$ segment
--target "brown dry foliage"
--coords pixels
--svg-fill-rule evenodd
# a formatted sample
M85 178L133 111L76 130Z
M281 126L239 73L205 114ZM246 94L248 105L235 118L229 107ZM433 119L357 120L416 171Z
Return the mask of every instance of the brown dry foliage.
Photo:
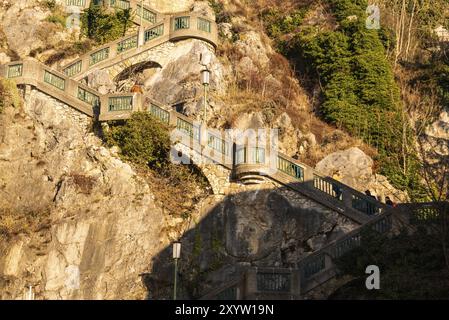
M266 122L271 123L285 111L291 119L294 127L305 133L312 133L316 136L317 146L308 150L300 159L312 166L329 154L339 150L357 146L370 156L376 155L375 150L369 147L359 140L322 121L315 115L313 97L301 87L297 74L288 60L280 54L274 53L269 55L269 62L264 68L254 60L257 70L251 71L243 75L234 71L226 94L215 98L222 101L226 106L225 127L232 127L236 120L244 113L261 112ZM225 7L229 15L235 17L244 17L243 21L238 19L233 25L233 31L239 38L239 32L254 30L261 35L262 44L268 47L273 47L272 42L266 34L262 23L259 18L260 11L270 7L281 8L284 13L297 9L298 6L313 5L319 11L317 15L321 17L326 13L326 6L320 1L294 0L264 0L252 2L241 0L235 0ZM217 54L226 65L237 66L243 55L232 40L223 40L218 49ZM315 14L311 13L308 18L312 21ZM273 76L275 81L266 81Z
M28 212L20 212L7 209L0 209L0 238L7 240L17 235L22 234L30 234L41 230L49 227L50 220L49 219L49 209L42 212L26 211Z
M77 188L82 194L89 194L93 191L92 190L95 185L95 179L92 177L80 174L73 173L68 176L70 177Z

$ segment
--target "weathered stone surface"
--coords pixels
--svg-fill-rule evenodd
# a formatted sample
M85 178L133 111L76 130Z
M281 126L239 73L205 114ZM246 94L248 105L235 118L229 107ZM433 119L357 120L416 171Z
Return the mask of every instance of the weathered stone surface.
M387 178L378 174L373 174L372 165L373 167L374 161L361 150L358 148L354 147L343 151L339 151L329 155L319 162L316 166L316 170L323 174L331 177L336 170L340 170L343 175L342 182L362 192L362 193L370 189L371 194L384 201L387 196L394 201L404 201L407 199L407 195L403 192L397 190L389 183Z
M45 211L50 213L49 229L21 236L0 244L0 276L10 278L9 285L0 285L0 298L22 298L25 285L34 284L37 299L86 299L143 298L146 293L138 274L148 269L150 257L160 250L166 240L161 232L164 225L162 210L155 206L154 198L147 184L135 174L129 165L112 156L108 150L102 147L99 139L89 132L91 119L33 89L23 111L7 108L1 117L0 142L0 210L41 214Z
M116 88L112 80L109 75L109 73L105 70L95 70L88 74L88 85L95 90L96 90L102 94L106 94L110 93L115 92Z
M195 219L197 223L183 237L183 266L181 272L184 279L192 279L193 284L187 281L183 281L185 298L193 298L233 277L238 266L296 267L296 263L302 258L340 236L354 229L357 225L348 219L303 197L297 193L271 182L264 184L238 187L238 191L223 197L220 202ZM158 255L152 271L169 277L171 270L169 264L171 251L167 249ZM156 298L169 297L171 286L148 278L147 285Z

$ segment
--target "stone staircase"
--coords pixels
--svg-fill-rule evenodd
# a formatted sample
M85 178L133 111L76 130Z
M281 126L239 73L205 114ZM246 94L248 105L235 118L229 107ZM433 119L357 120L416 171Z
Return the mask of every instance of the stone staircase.
M245 183L259 183L265 180L273 180L357 222L360 227L299 261L296 269L261 268L250 268L241 272L239 276L222 287L207 294L205 298L231 297L238 299L256 298L261 299L277 297L281 298L296 299L335 276L337 271L333 260L360 244L361 232L366 228L372 228L382 233L391 231L392 208L345 185L321 174L312 168L275 150L261 147L255 148L247 144L238 145L226 132L211 129L175 111L170 107L148 99L144 101L141 93L120 93L103 95L77 80L82 78L94 68L105 68L127 59L166 41L175 41L191 37L203 40L216 46L217 42L217 30L215 22L210 22L210 31L198 30L205 27L201 23L209 20L196 14L184 13L165 16L145 8L155 14L155 21L149 21L149 29L141 28L138 34L114 41L92 51L63 67L61 71L55 70L34 60L16 61L0 67L0 76L13 80L20 86L25 87L25 92L33 87L98 121L128 119L135 111L145 111L174 128L178 138L177 148L188 153L195 153L210 162L230 169L237 179ZM119 1L129 3L131 8L137 8L138 1ZM163 31L156 34L150 30L162 27ZM273 146L270 134L265 146ZM76 2L87 7L90 0ZM150 39L149 34L155 35Z
M60 67L59 71L76 80L81 80L93 69L104 69L127 61L167 42L193 38L207 42L216 48L218 44L218 31L216 23L207 17L191 12L183 12L171 14L163 14L143 5L144 14L141 20L140 15L140 1L133 0L129 1L121 0L106 1L110 7L116 7L124 9L129 8L135 13L133 22L139 27L138 32L128 35L96 48L76 59ZM82 8L87 8L91 1L77 2Z

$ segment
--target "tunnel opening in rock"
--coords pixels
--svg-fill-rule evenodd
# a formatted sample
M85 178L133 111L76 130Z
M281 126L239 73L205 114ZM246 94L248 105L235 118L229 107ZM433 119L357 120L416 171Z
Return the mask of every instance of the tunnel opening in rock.
M163 68L159 63L152 61L144 61L127 67L123 70L114 78L114 82L116 83L117 87L123 90L129 89L135 85L143 85L144 81L156 73L158 69Z

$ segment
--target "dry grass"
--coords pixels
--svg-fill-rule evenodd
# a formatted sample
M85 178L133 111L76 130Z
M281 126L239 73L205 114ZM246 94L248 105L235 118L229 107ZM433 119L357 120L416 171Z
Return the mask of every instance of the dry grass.
M85 195L91 194L92 190L95 185L95 180L93 177L87 176L80 174L73 173L69 175L77 189L83 194L87 194Z
M269 62L266 66L262 66L255 61L256 70L242 74L235 70L244 54L239 51L234 40L223 40L218 49L218 55L224 64L233 66L233 71L226 94L215 98L221 101L226 107L224 126L228 128L233 126L244 113L261 112L266 123L270 125L284 112L288 113L294 127L304 133L313 133L316 138L317 145L301 156L301 160L312 166L330 153L356 146L372 157L376 155L376 151L357 139L320 120L315 112L318 102L315 98L300 85L303 79L299 79L288 60L282 55L275 53L269 55ZM253 30L260 34L262 43L266 47L273 47L272 42L266 34L262 22L259 18L259 12L270 7L279 9L287 13L304 6L311 6L312 8L306 17L307 24L322 24L327 28L334 26L325 2L321 1L297 0L260 0L256 2L245 0L234 0L224 7L228 15L233 17L233 32L237 34L237 38L241 38L241 33L246 31ZM219 123L219 115L214 122ZM269 81L269 79L274 77L275 81Z
M22 234L30 234L41 230L49 227L49 210L45 210L42 212L36 212L32 211L24 212L19 212L6 209L0 209L0 238L7 240L17 235Z

